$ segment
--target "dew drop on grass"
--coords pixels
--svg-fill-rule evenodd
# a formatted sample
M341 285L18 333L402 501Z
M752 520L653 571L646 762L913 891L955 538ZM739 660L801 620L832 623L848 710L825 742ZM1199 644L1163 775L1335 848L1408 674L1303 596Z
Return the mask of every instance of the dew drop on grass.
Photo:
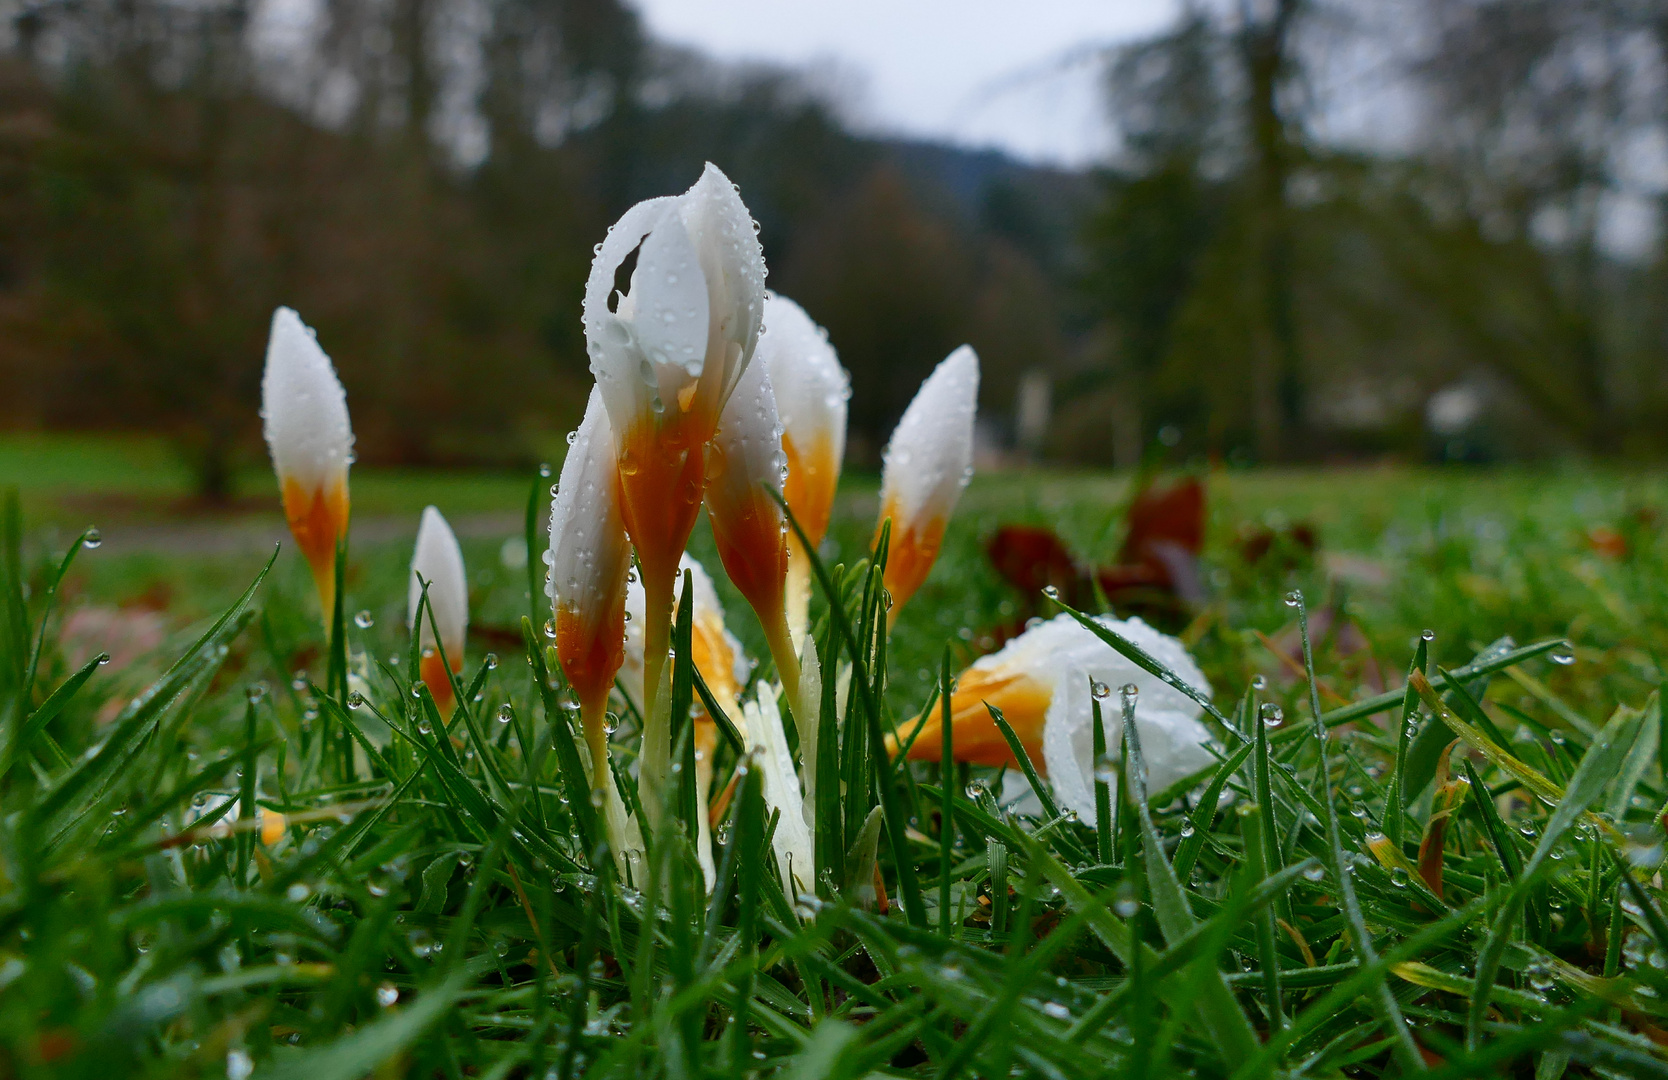
M1094 698L1103 700L1109 697L1111 691L1109 685L1098 680L1091 680L1091 693Z
M1563 666L1569 666L1575 663L1576 658L1573 648L1566 643L1554 649L1548 654L1548 658L1554 663Z
M546 620L543 627L544 636L549 639L555 639L557 635L556 627L553 620Z
M1267 688L1267 678L1260 674L1253 677L1250 684L1252 689L1261 692Z
M375 997L378 1005L384 1008L393 1006L399 1000L399 990L392 984L388 982L382 982L375 991Z
M1180 831L1180 836L1185 839L1193 836L1196 831L1192 821L1184 821L1181 826Z
M293 677L291 683L291 688L298 692L305 691L308 687L308 679L306 673L298 671Z
M417 730L424 735L428 735L432 733L432 728L430 723L426 718L418 721Z
M1265 726L1273 727L1283 722L1283 710L1279 705L1272 703L1264 703L1260 709L1261 719Z
M1391 870L1390 877L1390 881L1393 886L1399 889L1405 889L1409 883L1409 877L1406 871L1400 867L1396 867Z
M494 670L499 666L500 660L496 653L488 652L483 659L483 665L488 670Z
M989 791L981 781L973 781L966 786L965 791L966 797L970 800L976 802L980 801Z
M1294 589L1287 593L1284 598L1284 603L1289 607L1295 608L1300 606L1303 602L1303 594L1300 590Z
M1058 600L1060 596L1059 589L1053 585L1049 585L1044 587L1042 591L1044 596L1052 600Z
M246 691L247 701L252 705L257 704L265 698L268 692L267 684L263 681L258 681L249 685ZM102 662L108 662L107 654L103 654L104 658Z
M371 611L367 609L362 609L354 615L354 622L357 627L361 629L368 629L374 626L375 620Z
M1317 865L1306 869L1303 873L1303 877L1310 882L1318 882L1322 880L1325 872L1323 867Z
M96 527L89 527L86 531L82 543L85 548L90 550L94 550L100 547L103 541L101 531Z
M103 666L109 664L111 660L110 654L106 653L100 653L96 658L98 665Z
M510 703L505 703L500 706L497 715L499 723L509 723L513 718L513 707Z
M235 1048L227 1051L226 1062L226 1072L227 1080L249 1080L254 1071L254 1066L251 1056L245 1049Z
M541 462L538 468L538 475L543 478L549 477L552 473L552 466L547 462Z
M1103 753L1095 761L1094 777L1097 782L1110 785L1116 779L1117 769L1117 763L1110 754Z
M359 691L353 691L348 694L346 701L347 707L351 710L357 710L361 708L365 705L365 698Z

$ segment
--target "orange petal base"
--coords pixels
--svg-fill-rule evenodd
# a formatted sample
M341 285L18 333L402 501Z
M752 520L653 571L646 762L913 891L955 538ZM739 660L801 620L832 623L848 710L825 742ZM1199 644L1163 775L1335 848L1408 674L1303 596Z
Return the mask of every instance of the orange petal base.
M326 622L331 618L334 604L335 556L338 542L347 532L349 516L349 499L346 474L320 487L307 489L292 478L283 478L282 499L289 528L312 571Z
M1043 723L1053 694L1047 685L1025 674L972 668L962 674L950 700L954 760L980 765L1018 767L1018 763L985 705L997 707L1016 734L1039 773L1047 774L1042 751ZM910 760L938 761L941 754L941 707L935 707L930 713L901 728L896 743L889 739L889 750L896 754L898 745L909 743L911 733L919 728L907 755Z

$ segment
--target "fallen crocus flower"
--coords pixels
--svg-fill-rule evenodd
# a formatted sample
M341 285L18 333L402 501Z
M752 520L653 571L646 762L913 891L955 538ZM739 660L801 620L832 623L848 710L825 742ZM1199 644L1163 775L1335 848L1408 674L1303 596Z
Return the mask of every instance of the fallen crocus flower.
M804 810L804 798L784 732L782 717L776 703L776 694L770 685L760 681L757 685L755 699L744 706L745 732L751 767L763 769L763 792L768 811L779 812L772 842L784 891L791 899L815 891L814 862L814 844Z
M1066 613L1026 631L997 652L978 660L960 675L950 701L954 759L987 766L1018 764L986 705L999 709L1041 774L1049 777L1059 801L1088 821L1095 815L1092 716L1098 690L1107 748L1115 756L1122 729L1120 691L1132 683L1138 691L1136 712L1147 769L1149 790L1155 793L1215 761L1206 747L1211 735L1198 718L1202 710L1189 696L1135 665ZM1105 615L1096 621L1157 659L1189 685L1208 696L1209 683L1180 641L1156 630L1137 617L1119 621ZM941 712L937 707L900 731L896 744L907 744L909 759L938 760L941 754Z
M787 475L781 487L784 499L810 544L818 545L827 533L844 455L850 387L849 376L841 366L826 333L793 300L767 292L764 327L755 358L767 368L782 428L781 445L787 459ZM786 605L789 630L796 649L800 647L808 617L811 573L809 555L796 534L790 533Z
M584 323L591 366L614 432L622 521L636 550L645 592L646 726L641 768L645 807L659 805L667 775L669 750L656 708L669 640L671 607L677 568L700 509L707 480L706 448L726 402L752 358L762 324L765 270L755 224L730 181L710 163L697 183L683 195L649 200L632 207L610 230L593 261L584 303ZM615 293L615 274L634 250L639 258L626 294Z
M553 501L550 525L550 576L557 658L580 705L580 718L592 773L593 799L599 799L611 846L623 873L630 851L641 849L615 784L609 761L607 706L609 694L624 658L625 608L630 552L616 496L618 482L613 435L599 390L593 389L582 421L572 439Z
M280 485L284 511L291 531L312 572L328 626L334 606L336 552L348 529L349 509L348 471L353 459L353 438L343 387L315 335L292 309L280 306L273 315L262 385L262 414L265 436Z
M433 626L426 612L419 627L420 677L427 686L442 716L448 715L455 700L451 675L462 670L468 618L468 587L462 553L452 529L438 510L432 504L423 510L414 550L408 594L408 628L416 621L425 583ZM438 649L433 628L439 627ZM443 652L450 671L442 661Z
M977 355L965 344L950 354L924 382L898 424L884 454L880 523L892 522L889 552L883 582L891 601L889 617L894 622L902 608L926 578L938 553L950 515L972 475L974 424L980 372Z

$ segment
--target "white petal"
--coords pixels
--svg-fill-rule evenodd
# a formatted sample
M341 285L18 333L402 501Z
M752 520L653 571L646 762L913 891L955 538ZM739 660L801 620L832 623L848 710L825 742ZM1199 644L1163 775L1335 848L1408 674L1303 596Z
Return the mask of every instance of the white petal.
M768 810L780 810L780 815L773 843L784 890L792 897L814 890L814 847L804 815L804 802L791 754L788 748L775 695L768 684L759 682L756 700L745 704L743 713L747 721L745 735L749 752L755 754L755 767L763 770L764 796Z
M766 271L756 225L733 183L713 164L707 163L698 182L680 199L680 212L699 254L709 293L714 342L707 359L724 363L727 369L720 374L725 396L730 392L753 356L763 322Z
M586 624L594 627L624 584L631 556L616 498L616 466L613 435L599 389L594 388L563 465L551 514L551 580L555 608L578 613Z
M706 498L710 510L716 514L739 513L743 508L752 506L761 494L761 483L780 493L787 460L781 446L781 427L771 383L764 364L748 366L724 409L714 439L725 466L722 472L709 479Z
M895 529L948 518L972 474L974 422L980 373L977 355L965 344L950 354L925 381L897 425L883 457L882 507L893 507L902 520L895 523Z
M764 330L760 337L755 358L767 367L782 426L798 447L813 448L826 438L830 442L835 468L843 459L850 388L849 376L840 365L825 330L814 322L796 302L774 293L766 293Z
M1085 823L1094 824L1095 814L1092 692L1087 674L1074 669L1059 681L1047 714L1043 738L1044 758L1057 801L1064 807L1074 810ZM1137 703L1136 716L1147 773L1147 792L1151 796L1217 760L1206 748L1211 736L1196 716ZM1103 728L1109 755L1116 759L1122 732L1122 715L1117 693L1101 701ZM1117 797L1117 783L1111 784L1111 795Z
M466 574L461 549L451 528L439 511L432 504L423 511L414 551L408 594L408 628L416 616L422 593L421 579L428 582L428 597L448 660L455 664L462 660L468 617L468 594ZM420 641L426 647L433 645L433 634L426 614L420 629Z
M273 315L262 385L262 410L265 435L277 473L313 490L345 473L352 461L353 438L344 392L330 361L311 331L291 308L279 307Z

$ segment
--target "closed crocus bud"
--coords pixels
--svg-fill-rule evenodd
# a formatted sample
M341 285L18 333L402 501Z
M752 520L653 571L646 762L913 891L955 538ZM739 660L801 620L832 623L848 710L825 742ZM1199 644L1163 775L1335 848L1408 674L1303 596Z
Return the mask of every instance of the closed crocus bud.
M972 475L974 425L979 379L978 357L970 347L963 345L950 354L924 382L895 429L884 455L880 520L892 522L884 584L891 598L890 619L894 619L926 578L939 551L949 517Z
M450 673L462 671L468 616L468 595L466 575L461 550L455 536L442 514L432 505L423 510L414 550L408 594L408 628L417 620L425 582L429 607L433 616L432 624L426 611L418 628L421 678L428 687L443 717L455 701ZM438 644L433 629L439 629ZM442 663L442 653L451 670Z
M630 552L616 498L617 483L614 438L599 392L593 389L582 421L573 438L561 472L551 511L550 569L558 661L580 703L581 721L592 767L593 790L603 792L605 817L617 859L626 852L625 817L608 763L607 698L624 656L625 608Z
M682 576L688 571L693 597L691 647L692 660L718 705L737 727L744 725L738 699L750 666L739 641L727 630L723 608L711 579L701 564L686 554L680 562L676 603L682 604ZM697 803L703 812L698 815L697 855L709 888L716 880L709 815L704 810L709 807L714 757L719 736L716 725L699 700L694 708ZM617 680L640 713L643 707L643 635L644 593L634 574L628 586L625 661Z
M985 705L998 708L1041 773L1049 777L1061 801L1089 821L1095 814L1092 716L1098 688L1106 743L1115 756L1121 729L1121 692L1129 684L1137 690L1136 716L1148 771L1148 789L1154 793L1216 760L1205 747L1211 737L1199 719L1201 708L1191 697L1133 664L1066 613L1026 631L995 653L980 659L962 673L950 700L954 759L989 766L1018 764ZM1123 621L1101 616L1099 623L1149 654L1202 694L1209 695L1209 684L1183 644L1134 617ZM936 709L907 727L918 728L907 756L916 760L937 760L941 753L941 713ZM902 732L898 742L909 743L912 732Z
M826 333L791 299L767 292L764 330L759 340L755 361L766 366L783 430L781 442L789 470L781 489L786 503L812 546L819 544L827 533L843 460L850 389L849 377L839 363ZM800 647L808 615L811 573L808 555L798 536L790 533L786 604L789 629L796 649Z
M623 523L637 551L646 597L647 723L658 724L654 705L667 648L676 569L698 514L706 483L705 451L727 399L752 359L762 321L765 269L754 222L728 179L710 163L697 183L684 195L649 200L630 209L609 231L594 260L585 296L584 323L590 360L615 433ZM665 765L646 747L646 804L659 800L657 785ZM615 273L635 249L638 260L626 294L615 294Z
M333 616L336 548L348 529L349 507L348 471L353 459L353 439L344 392L331 363L312 332L292 309L280 306L273 316L262 384L262 416L266 438L280 486L285 513L292 534L312 571L327 625Z
M764 365L756 363L749 367L725 407L709 451L706 503L719 556L727 574L759 618L791 708L798 714L798 661L787 622L784 592L788 569L787 522L778 500L788 462L782 447L782 430L770 381Z

